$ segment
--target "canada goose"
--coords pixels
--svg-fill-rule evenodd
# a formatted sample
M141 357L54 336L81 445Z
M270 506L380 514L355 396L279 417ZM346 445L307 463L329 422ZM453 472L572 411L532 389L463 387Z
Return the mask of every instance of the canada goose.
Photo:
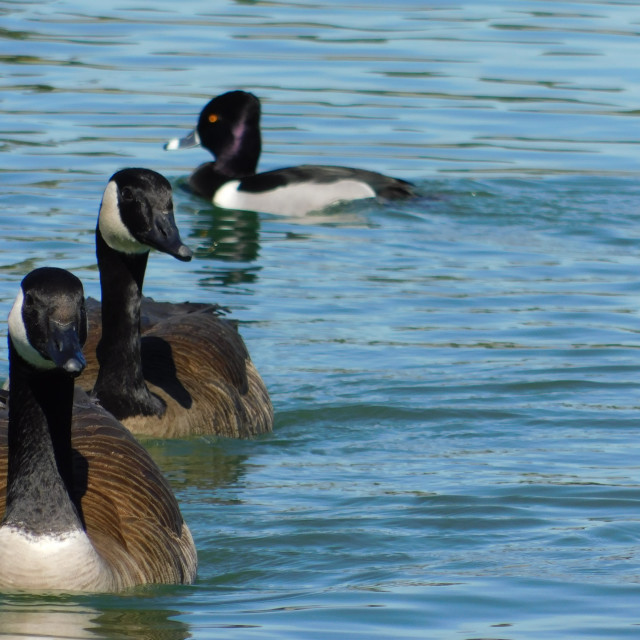
M79 384L94 393L102 405L134 433L162 437L182 437L195 434L215 434L228 437L248 437L273 430L273 410L267 391L234 324L221 317L216 306L196 303L170 304L144 300L141 308L143 280L150 248L155 248L182 260L189 260L193 254L182 242L174 220L171 186L163 176L148 169L125 169L114 174L107 184L101 204L96 232L96 246L102 292L101 313L94 302L90 308L92 327L85 350L88 366Z
M10 381L8 408L0 418L0 513L5 514L0 524L0 588L35 590L90 591L117 591L145 583L191 583L195 578L197 559L193 540L168 483L146 451L121 424L77 389L74 398L74 379L86 365L81 348L87 333L82 283L67 271L56 268L38 268L24 278L9 317L9 347Z
M170 140L164 147L168 150L193 147L200 144L212 153L216 161L202 164L189 176L189 186L195 194L208 200L219 207L293 216L305 214L339 202L369 198L392 199L405 198L415 195L412 183L371 171L341 166L303 165L279 169L257 174L256 170L261 150L260 116L261 108L259 99L253 94L242 91L232 91L213 98L201 111L196 129L183 138Z

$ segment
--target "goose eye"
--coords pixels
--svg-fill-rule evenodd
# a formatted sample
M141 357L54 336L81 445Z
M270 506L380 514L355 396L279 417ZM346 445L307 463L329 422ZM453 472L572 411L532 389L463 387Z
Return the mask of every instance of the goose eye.
M121 195L122 199L128 202L132 201L134 198L132 190L128 187L124 187L121 192Z
M217 114L211 114L208 116L208 120L210 123L214 123L218 121L219 117Z

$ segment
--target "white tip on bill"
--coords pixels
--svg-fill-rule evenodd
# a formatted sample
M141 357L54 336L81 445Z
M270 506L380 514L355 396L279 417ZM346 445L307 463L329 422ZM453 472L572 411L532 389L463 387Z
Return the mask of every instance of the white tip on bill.
M180 138L174 138L170 140L164 145L164 149L170 151L179 149L180 145Z

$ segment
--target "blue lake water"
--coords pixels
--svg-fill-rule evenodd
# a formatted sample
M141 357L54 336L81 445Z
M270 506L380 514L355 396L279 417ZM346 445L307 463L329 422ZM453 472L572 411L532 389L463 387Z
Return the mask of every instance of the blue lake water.
M152 254L145 291L160 300L212 300L230 308L273 397L276 415L275 433L253 441L202 439L145 442L173 484L199 549L199 580L191 587L152 587L116 596L0 596L0 635L4 638L401 638L537 640L637 638L640 633L640 319L639 315L640 103L640 2L509 0L458 3L405 0L388 6L371 0L266 2L131 0L32 2L0 2L0 313L5 318L24 273L49 263L71 269L83 279L88 294L99 296L92 237L101 193L110 175L124 166L145 166L164 173L174 184L178 223L197 256L188 264ZM179 188L191 169L208 157L204 150L164 153L162 143L189 130L207 99L233 87L254 91L263 101L263 169L305 162L349 164L414 180L423 195L413 202L353 204L299 219L216 210ZM6 325L0 323L0 378L7 377Z

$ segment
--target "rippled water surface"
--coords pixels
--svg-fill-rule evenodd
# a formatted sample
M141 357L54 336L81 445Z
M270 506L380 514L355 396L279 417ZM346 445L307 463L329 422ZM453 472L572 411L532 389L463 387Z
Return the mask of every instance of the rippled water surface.
M124 166L145 166L163 172L174 184L178 223L198 257L188 265L155 253L150 260L145 292L163 300L215 300L232 310L276 406L275 432L256 441L195 440L146 442L172 482L199 549L199 574L195 586L150 588L119 596L0 596L0 636L75 638L343 638L532 639L636 638L640 632L640 423L639 212L640 3L528 1L468 2L266 2L196 1L0 2L0 314L5 318L23 275L33 267L56 263L80 275L89 294L99 296L92 237L100 196L111 173ZM422 194L415 202L345 205L301 219L214 210L179 187L192 168L208 156L202 149L165 153L161 143L190 129L209 97L235 87L254 91L263 100L263 169L303 162L342 163L412 179ZM7 376L6 325L1 323L0 378Z

